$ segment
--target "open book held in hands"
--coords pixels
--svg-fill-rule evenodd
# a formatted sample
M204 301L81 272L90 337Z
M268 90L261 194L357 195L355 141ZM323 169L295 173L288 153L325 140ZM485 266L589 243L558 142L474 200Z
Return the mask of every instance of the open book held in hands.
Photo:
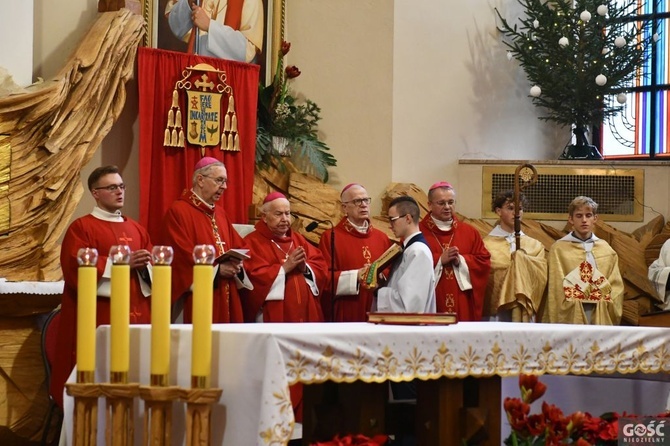
M359 273L359 280L364 287L369 288L378 288L378 276L398 255L402 253L402 248L397 244L392 244L379 258L363 269Z
M214 263L217 264L223 263L230 260L237 260L241 261L250 259L251 257L248 255L249 251L248 249L230 249L215 259Z

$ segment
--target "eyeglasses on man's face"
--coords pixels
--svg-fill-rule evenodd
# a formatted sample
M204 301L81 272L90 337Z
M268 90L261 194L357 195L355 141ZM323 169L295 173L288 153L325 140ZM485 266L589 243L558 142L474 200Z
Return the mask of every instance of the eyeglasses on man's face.
M206 175L202 175L205 177L213 180L219 187L227 183L227 178L221 177L213 177Z
M443 200L439 201L430 203L437 206L443 208L449 206L449 207L453 207L455 204L455 200Z
M120 184L114 184L106 186L98 187L94 188L94 190L105 190L109 192L115 192L119 190L125 191L124 190L126 189L126 185L122 183Z
M353 204L356 206L368 205L372 202L370 197L365 197L367 198L359 198L344 202L342 203L345 204Z
M393 225L395 221L406 216L410 214L403 214L405 215L400 215L392 217L388 217L390 218L388 219L390 224Z

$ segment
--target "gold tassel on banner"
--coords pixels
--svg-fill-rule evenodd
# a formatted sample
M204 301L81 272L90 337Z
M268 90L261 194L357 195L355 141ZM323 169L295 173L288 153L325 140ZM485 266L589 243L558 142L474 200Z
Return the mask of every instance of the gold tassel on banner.
M240 151L239 141L238 134L235 134L234 139L234 145L233 150L236 151Z
M229 97L228 112L230 113L234 113L234 98L232 94Z
M183 130L180 129L179 134L178 147L184 148L185 146L185 141L184 134Z
M230 130L230 117L228 113L226 113L224 119L224 132L229 132Z
M171 146L170 135L170 131L167 127L165 130L164 137L164 146Z
M181 128L183 126L181 125L182 119L181 112L179 108L177 108L176 115L175 124L173 125L177 128Z
M173 108L177 108L179 106L178 99L178 92L176 88L173 90L172 101L172 106Z
M172 144L170 145L174 144L174 142L178 141L178 134L176 129L173 129L172 132L171 136L171 140Z
M167 127L174 127L174 114L172 109L170 109L168 113Z
M232 118L232 126L231 131L233 132L237 132L237 118L235 113L233 113Z

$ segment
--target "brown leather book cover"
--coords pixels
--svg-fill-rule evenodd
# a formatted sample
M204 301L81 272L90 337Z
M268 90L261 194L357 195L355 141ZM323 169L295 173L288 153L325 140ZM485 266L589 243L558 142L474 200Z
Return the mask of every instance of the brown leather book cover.
M456 313L390 313L370 312L368 315L368 323L395 325L450 325L458 322Z

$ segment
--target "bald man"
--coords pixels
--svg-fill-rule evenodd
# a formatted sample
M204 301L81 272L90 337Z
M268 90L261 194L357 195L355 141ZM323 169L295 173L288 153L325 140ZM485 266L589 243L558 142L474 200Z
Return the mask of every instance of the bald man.
M338 322L363 322L367 320L367 314L371 309L374 290L359 286L358 277L359 270L369 265L390 247L391 242L385 233L373 227L370 220L370 209L371 199L365 188L356 182L343 187L340 199L344 216L334 228L326 230L322 235L319 246L330 269L333 264L335 287L328 286L324 292L321 301L326 320ZM331 252L333 233L335 237L335 251ZM335 288L335 301L332 295L331 288ZM334 317L331 310L334 309Z

